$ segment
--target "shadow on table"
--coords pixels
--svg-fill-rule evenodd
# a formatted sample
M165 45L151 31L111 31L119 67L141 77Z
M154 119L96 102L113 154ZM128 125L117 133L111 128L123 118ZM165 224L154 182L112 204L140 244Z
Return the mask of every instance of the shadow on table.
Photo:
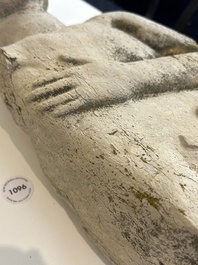
M0 246L0 264L3 265L47 265L44 261L38 250L33 249L31 250L25 251L12 246Z

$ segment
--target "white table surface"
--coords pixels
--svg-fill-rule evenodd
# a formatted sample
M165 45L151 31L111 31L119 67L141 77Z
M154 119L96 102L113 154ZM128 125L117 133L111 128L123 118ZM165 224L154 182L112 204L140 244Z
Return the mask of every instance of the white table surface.
M110 264L98 250L93 245L87 238L77 217L56 194L48 181L42 172L34 150L29 138L14 122L10 114L0 98L0 186L1 190L0 197L0 265L105 265ZM80 0L50 0L49 8L49 12L61 20L65 24L73 24L82 22L91 17L100 13L99 11L84 2ZM33 185L34 191L32 197L27 201L20 204L14 204L5 200L2 195L2 189L5 182L11 178L20 176L30 179Z

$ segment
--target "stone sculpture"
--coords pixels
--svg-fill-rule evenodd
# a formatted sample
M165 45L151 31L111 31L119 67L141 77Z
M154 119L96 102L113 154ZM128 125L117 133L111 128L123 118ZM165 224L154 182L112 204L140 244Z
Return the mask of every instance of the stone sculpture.
M126 13L110 13L99 16L79 25L65 27L44 11L43 7L31 12L33 3L38 7L39 1L29 0L23 11L1 13L0 25L1 29L6 25L4 32L1 31L1 45L9 45L0 49L0 79L1 93L15 120L30 136L37 152L43 171L57 191L79 216L88 234L113 263L119 265L198 265L198 178L197 174L198 154L198 95L196 90L198 86L198 46L194 41L162 26L135 15ZM17 38L17 34L12 33L12 26L6 31L9 21L13 21L13 15L16 22L20 20L21 31L20 35L21 41L11 45ZM21 17L26 16L28 11L34 16L30 28ZM34 19L38 14L43 23L37 23L34 29ZM7 6L5 1L1 1L1 7Z

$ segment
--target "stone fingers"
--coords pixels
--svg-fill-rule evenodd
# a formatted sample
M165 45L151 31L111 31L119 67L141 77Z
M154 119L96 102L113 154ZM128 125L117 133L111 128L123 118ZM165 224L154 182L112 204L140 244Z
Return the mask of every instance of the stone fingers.
M74 80L73 78L64 78L64 77L58 80L54 78L54 79L49 81L47 80L42 84L40 84L40 86L33 90L26 96L26 100L28 103L31 102L41 102L42 100L46 100L50 98L54 98L59 95L63 94L71 90L77 86L77 84Z
M42 112L46 112L50 111L54 112L53 111L60 106L66 105L72 101L76 100L78 98L77 94L73 91L69 91L62 94L49 99L43 102L38 104L36 107L36 109Z
M69 103L78 99L78 94L77 94L75 89L78 85L74 78L70 77L66 78L56 79L56 80L45 81L45 85L41 82L36 82L40 85L30 92L26 97L26 104L31 105L32 103L35 109L36 110L40 112L53 112L51 113L58 117L59 109L62 110L63 105L65 109L69 108L67 107Z
M80 99L76 99L76 100L68 102L67 104L62 105L58 106L54 112L53 111L53 116L57 118L65 117L66 116L72 113L75 113L82 105L82 100Z

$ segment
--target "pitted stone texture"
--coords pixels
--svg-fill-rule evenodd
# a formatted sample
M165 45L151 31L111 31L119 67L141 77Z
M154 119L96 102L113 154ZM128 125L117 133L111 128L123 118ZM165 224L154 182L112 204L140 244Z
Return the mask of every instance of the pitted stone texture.
M43 11L47 9L48 4L48 0L1 0L0 5L0 18L3 18L15 13L26 10L38 10Z
M64 27L64 25L51 15L46 12L45 11L47 7L48 1L46 0L1 0L0 3L0 47L9 45L14 43L28 36L33 35L40 33L47 33L57 31Z
M190 265L197 264L198 256L198 180L197 175L198 141L197 137L198 123L197 115L198 99L197 89L198 85L198 55L196 42L137 16L124 13L114 13L100 16L80 25L66 28L57 33L40 35L29 37L16 44L2 49L0 56L0 70L1 92L17 123L23 127L32 139L44 172L60 195L78 215L91 238L109 258L113 264L122 265Z

